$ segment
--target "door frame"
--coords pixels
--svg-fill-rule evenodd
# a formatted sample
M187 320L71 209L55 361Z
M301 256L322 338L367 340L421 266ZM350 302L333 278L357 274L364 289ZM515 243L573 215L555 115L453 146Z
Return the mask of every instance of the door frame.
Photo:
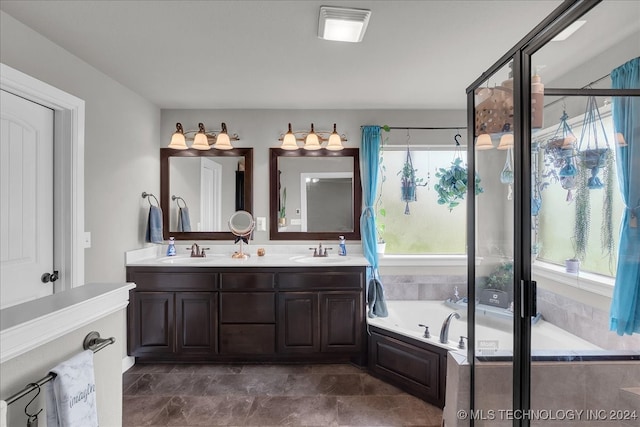
M0 88L23 98L54 110L54 226L54 268L61 272L61 279L54 283L54 293L70 289L84 284L84 144L85 118L85 101L0 62Z

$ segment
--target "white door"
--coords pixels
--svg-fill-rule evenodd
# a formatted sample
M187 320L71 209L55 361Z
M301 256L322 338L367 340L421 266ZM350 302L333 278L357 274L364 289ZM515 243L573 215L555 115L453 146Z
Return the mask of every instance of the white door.
M54 285L50 282L42 283L41 276L45 273L53 273L53 134L54 112L50 109L4 91L0 91L1 135L0 156L0 309L52 294Z
M223 231L221 227L221 187L222 165L208 158L201 157L201 184L200 188L201 192L200 196L201 204L201 222L202 226L201 231Z

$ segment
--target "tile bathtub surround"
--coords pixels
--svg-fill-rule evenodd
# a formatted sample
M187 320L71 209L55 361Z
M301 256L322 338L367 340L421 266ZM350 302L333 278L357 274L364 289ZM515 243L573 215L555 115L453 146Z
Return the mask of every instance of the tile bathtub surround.
M456 285L459 291L459 296L466 296L466 276L458 275L382 275L382 282L384 286L386 299L391 300L444 300L453 296Z
M609 331L609 313L595 308L575 300L555 293L545 289L538 288L537 295L537 308L545 320L571 333L607 350L640 350L640 335L626 336L620 337L615 332Z
M359 368L349 365L194 365L151 364L135 366L123 375L123 426L213 426L220 425L253 426L440 426L442 415L441 410L371 376Z

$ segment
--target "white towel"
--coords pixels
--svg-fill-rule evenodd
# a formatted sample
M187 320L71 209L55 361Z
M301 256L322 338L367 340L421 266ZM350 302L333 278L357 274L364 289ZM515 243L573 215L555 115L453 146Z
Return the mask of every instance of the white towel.
M2 400L0 400L0 427L6 427L8 426L7 421L7 405L6 401Z
M93 351L88 349L55 367L50 372L56 374L55 378L46 384L47 427L74 427L78 426L89 427L98 427L96 400L96 392L93 362Z

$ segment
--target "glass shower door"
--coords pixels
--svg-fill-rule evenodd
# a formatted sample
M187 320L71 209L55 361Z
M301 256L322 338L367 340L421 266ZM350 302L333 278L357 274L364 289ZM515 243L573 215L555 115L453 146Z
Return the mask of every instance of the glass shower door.
M514 117L513 62L509 62L486 80L485 84L474 91L474 104L475 126L473 130L475 143L473 167L476 198L469 216L474 219L473 227L475 238L474 298L470 302L472 308L470 315L474 317L472 335L474 390L471 416L476 426L512 426L511 415L513 406L514 292L514 201L515 197L514 168Z

